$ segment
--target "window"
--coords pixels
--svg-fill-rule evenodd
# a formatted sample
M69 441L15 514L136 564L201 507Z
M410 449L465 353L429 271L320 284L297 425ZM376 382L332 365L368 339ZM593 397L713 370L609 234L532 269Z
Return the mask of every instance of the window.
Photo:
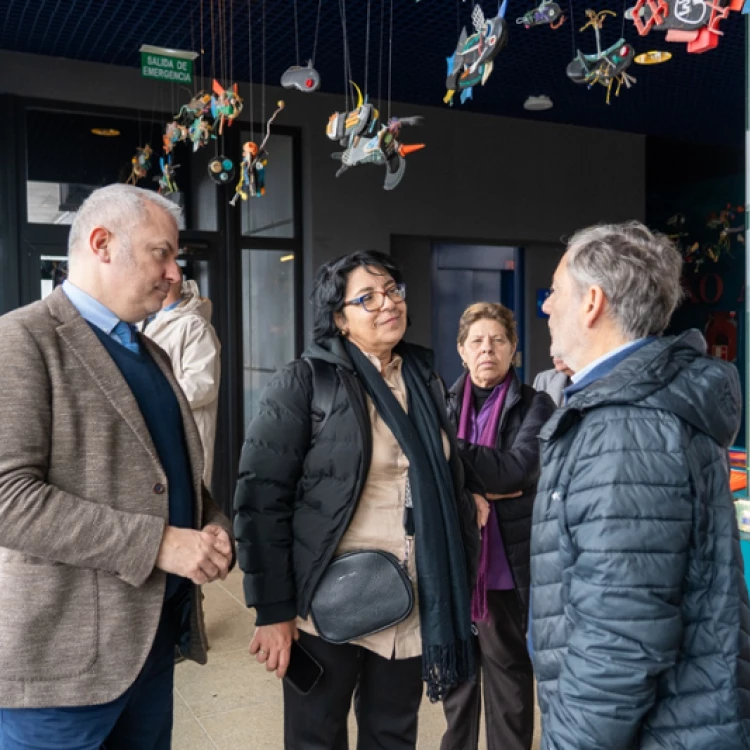
M56 255L42 255L40 258L41 264L40 273L40 299L44 299L47 296L57 287L61 285L67 276L67 255L58 256Z
M266 192L264 196L240 201L242 213L242 235L260 238L293 238L295 234L294 213L293 146L293 137L284 135L272 134L267 144L268 160L264 170ZM254 134L256 141L262 139L258 133L253 134L245 130L242 134L243 142L250 140Z
M295 272L294 253L282 250L244 249L242 253L242 313L244 410L245 426L257 414L260 395L276 371L295 358L296 342L295 317Z
M149 143L153 149L149 174L137 183L138 187L157 191L162 151L163 123L159 119L144 120L140 118L38 109L29 109L26 116L27 138L27 178L26 191L28 223L70 225L83 201L97 188L109 184L126 182L131 174L132 160L139 147ZM185 209L182 228L210 231L218 231L218 187L208 175L208 163L216 148L210 145L194 153L189 143L176 144L171 155L176 168L175 181L180 190L169 198Z

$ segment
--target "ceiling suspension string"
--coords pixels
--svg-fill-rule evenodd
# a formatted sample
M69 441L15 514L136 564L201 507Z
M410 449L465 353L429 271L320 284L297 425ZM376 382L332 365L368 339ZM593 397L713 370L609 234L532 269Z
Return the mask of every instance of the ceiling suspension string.
M393 36L393 0L390 0L390 19L389 42L389 52L388 75L388 119L391 119L392 86L392 58Z
M378 108L379 112L382 111L382 80L383 58L384 30L385 0L381 0L381 11L380 34L379 60L378 69Z
M298 13L297 0L293 0L294 22L295 45L296 53L296 64L299 68L300 64L299 37L298 22Z
M314 40L314 44L312 58L312 64L314 68L314 66L316 57L318 41L320 23L322 4L322 0L319 0L318 6L315 35Z
M365 62L364 85L365 98L369 99L369 89L368 85L369 73L369 59L370 37L371 0L367 0L366 38L365 43Z
M250 101L250 121L251 135L250 140L254 142L254 129L255 121L254 98L253 63L253 42L252 19L252 0L248 0L248 36L249 58L249 73L250 91L249 95Z
M262 0L262 70L261 93L261 122L265 124L266 116L266 32L266 0Z

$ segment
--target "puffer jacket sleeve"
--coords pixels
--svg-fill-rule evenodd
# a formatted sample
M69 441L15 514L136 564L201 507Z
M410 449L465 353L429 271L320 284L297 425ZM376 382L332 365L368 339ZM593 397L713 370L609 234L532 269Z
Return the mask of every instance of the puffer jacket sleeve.
M312 388L310 369L303 361L291 364L275 375L262 394L258 414L249 426L240 459L239 474L234 503L236 512L234 525L238 546L238 562L244 573L244 592L247 605L256 608L258 626L295 619L297 612L292 556L292 515L297 488L310 442L311 432L310 400Z
M557 686L545 708L543 746L547 750L623 750L636 747L640 722L655 702L657 677L675 664L682 636L681 601L692 527L692 501L690 471L680 423L672 414L634 409L626 417L614 410L606 410L587 427L585 421L571 448L576 458L570 483L551 497L560 505L561 554L575 563L564 573L569 582L569 594L565 609L568 637Z
M540 450L538 436L542 427L557 409L552 400L546 393L536 393L512 444L500 450L472 444L460 440L461 451L464 462L470 464L489 494L508 494L523 490L534 485L538 481L540 473Z

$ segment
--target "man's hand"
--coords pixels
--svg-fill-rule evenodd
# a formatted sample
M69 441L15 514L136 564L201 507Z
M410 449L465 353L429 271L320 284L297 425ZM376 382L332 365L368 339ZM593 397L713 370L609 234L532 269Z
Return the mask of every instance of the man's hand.
M203 528L203 532L209 533L215 536L215 540L214 545L217 550L226 556L227 556L231 563L232 555L232 543L229 534L222 527L215 524L208 524Z
M472 493L477 509L477 522L480 529L486 527L490 512L490 506L486 499L480 495Z
M294 620L263 626L257 627L249 647L249 653L256 656L257 661L265 666L268 672L275 671L277 678L284 678L289 664L292 641L300 637Z
M156 567L168 573L172 573L186 578L199 585L226 578L231 560L231 546L210 530L199 531L168 526L165 529L156 562ZM228 548L228 552L224 552L223 548Z

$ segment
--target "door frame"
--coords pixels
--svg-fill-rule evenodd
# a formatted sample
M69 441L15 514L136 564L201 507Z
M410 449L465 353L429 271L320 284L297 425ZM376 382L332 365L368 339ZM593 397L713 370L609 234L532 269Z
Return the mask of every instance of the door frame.
M432 306L432 345L435 349L440 333L437 322L437 300L435 292L435 284L439 270L437 248L441 245L459 246L486 248L506 248L512 250L512 258L513 268L504 269L513 272L513 312L516 323L518 343L517 355L520 354L519 363L515 368L521 382L525 382L525 353L528 349L525 334L525 249L522 243L504 242L489 242L481 240L476 240L445 238L439 239L431 238L431 273L430 277ZM499 270L488 265L488 270Z

